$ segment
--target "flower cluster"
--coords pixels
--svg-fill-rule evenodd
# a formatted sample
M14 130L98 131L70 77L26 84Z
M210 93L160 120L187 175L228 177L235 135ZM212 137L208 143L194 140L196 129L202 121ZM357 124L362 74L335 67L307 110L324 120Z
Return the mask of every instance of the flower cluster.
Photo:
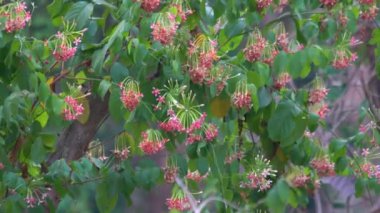
M360 124L359 129L359 130L361 133L365 133L369 130L374 129L377 127L376 123L373 121L371 121L366 124Z
M64 62L68 60L74 56L77 51L79 45L83 36L83 33L88 29L86 29L79 31L75 31L76 24L74 23L70 25L69 23L64 23L64 29L62 32L60 31L56 33L53 37L51 42L52 42L54 46L53 55L56 61L60 62ZM48 44L48 41L45 43Z
M45 189L36 189L33 191L29 189L28 189L26 198L25 199L25 203L26 203L28 208L33 208L40 205L45 203L48 195L48 192L51 191L51 188L47 188Z
M180 134L186 134L186 144L191 144L200 141L204 139L207 141L213 141L217 137L218 133L218 128L214 124L206 123L205 120L208 114L202 113L197 109L202 105L194 105L195 96L191 93L185 94L181 87L177 84L169 86L165 86L167 91L162 95L160 90L154 87L152 92L156 99L159 104L153 107L157 110L161 108L163 104L168 106L167 114L168 118L164 121L159 123L160 128L167 133ZM161 98L164 101L160 102Z
M148 12L152 12L158 8L160 4L160 0L141 0L141 8Z
M356 53L353 53L347 50L337 50L336 53L334 60L332 62L332 66L336 69L345 69L351 65L358 57Z
M131 111L135 110L137 106L140 102L143 95L139 90L139 83L129 78L128 78L123 81L124 82L119 83L119 87L121 91L121 94L120 99L122 102L125 108L126 108L130 111Z
M236 88L232 96L232 104L237 110L241 110L244 109L248 110L252 107L252 103L251 94L249 90L248 91L248 86L245 80L243 80L238 83Z
M268 44L267 40L261 35L260 31L256 30L256 31L252 33L252 34L249 38L246 48L243 50L244 52L245 57L247 61L252 62L257 61L261 58L262 54L262 53Z
M272 2L272 0L259 0L255 1L257 2L257 8L260 10L264 9L270 6Z
M166 183L174 183L175 181L175 179L178 174L178 167L174 166L168 166L163 168L164 172L164 179Z
M373 5L368 7L364 9L360 13L361 20L362 19L368 21L370 21L375 20L379 9L376 5L376 4Z
M310 181L310 177L308 175L304 174L300 174L296 176L291 180L291 182L292 186L298 188L305 187Z
M285 29L284 25L281 22L278 26L278 30L276 38L276 45L284 51L284 52L289 53L294 53L303 49L304 47L302 44L298 43L298 41L291 39L289 39L289 36ZM277 52L275 48L274 50L274 53L271 53L269 59L265 59L268 61L268 64L272 64L273 61L275 56L278 54L278 50Z
M375 1L373 0L358 0L359 3L362 4L372 5Z
M373 165L373 164L369 162L365 162L365 163L361 165L361 171L369 178L376 178L380 184L380 166L378 165Z
M185 127L184 127L179 119L175 113L172 109L169 109L167 112L169 118L166 122L162 122L159 124L160 128L166 132L184 132L186 131Z
M334 170L335 164L329 161L330 160L326 157L319 157L314 159L310 162L310 166L314 169L315 169L318 175L318 176L322 177L333 176L335 175L335 171Z
M168 45L172 43L173 39L176 34L178 27L178 22L176 21L176 17L173 13L167 12L163 14L160 14L155 23L151 24L152 34L154 40L159 42L164 45Z
M209 85L215 80L211 78L211 71L214 65L214 63L218 58L216 49L217 45L216 41L210 39L203 35L199 35L195 41L191 42L188 52L190 57L189 61L189 74L191 79L193 83L202 85L200 84L206 83Z
M64 119L69 121L78 119L79 116L83 114L84 110L84 109L83 105L79 103L76 99L71 96L66 96L64 100L65 100L66 106L63 113L64 113Z
M310 90L308 102L311 104L315 104L319 103L323 101L327 95L329 90L324 87L320 87L322 88L316 88L311 91Z
M151 155L156 153L164 149L165 145L169 140L170 139L163 138L161 134L158 130L149 129L141 133L142 140L139 145L140 149L146 154Z
M237 160L241 160L244 156L244 152L240 151L237 152L226 157L224 163L226 164L230 164L234 161Z
M9 33L12 33L20 30L24 28L25 28L26 24L31 20L31 14L27 9L26 3L24 2L13 2L0 7L0 18L5 16L5 31Z
M121 160L126 160L128 158L129 154L129 149L126 147L121 149L117 147L116 147L114 151L113 149L113 153L116 159Z
M317 114L318 114L321 119L322 117L322 119L326 117L327 113L330 111L328 105L324 103L324 105L323 103L319 109L318 108Z
M198 170L191 172L189 170L186 176L187 179L192 180L198 183L205 179L206 177L207 179L208 174L209 173L207 173L203 175L200 174Z
M344 27L347 25L348 21L348 17L342 12L340 12L338 17L338 21L341 26Z
M169 210L175 210L182 211L186 211L191 209L191 206L188 198L186 197L171 197L173 198L168 198L166 201L166 205L167 205Z
M173 6L176 9L177 13L177 14L181 19L181 21L185 21L187 20L187 16L192 14L193 12L190 8L186 3L184 0L173 0L172 8Z
M288 74L290 73L285 72L283 73L281 73L275 81L274 84L274 88L278 90L281 90L283 88L292 80L290 75Z
M330 9L336 5L338 1L339 0L320 0L321 4L322 4L326 7Z
M253 170L246 175L247 181L243 182L241 182L240 186L244 188L257 189L259 190L257 191L263 191L268 190L271 186L272 182L273 181L268 178L273 177L275 177L276 170L273 170L269 160L265 159L262 155L258 155L260 156L255 157L254 163L253 165L255 166Z

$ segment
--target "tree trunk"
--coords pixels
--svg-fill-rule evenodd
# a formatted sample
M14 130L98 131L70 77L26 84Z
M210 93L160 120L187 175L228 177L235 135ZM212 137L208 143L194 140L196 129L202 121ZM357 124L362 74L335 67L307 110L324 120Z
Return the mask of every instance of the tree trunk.
M52 163L56 160L64 158L69 161L78 159L82 157L86 152L89 144L92 140L96 133L98 129L108 115L108 107L109 93L104 97L104 101L95 95L91 95L89 98L89 107L90 113L88 121L84 125L77 121L74 121L69 127L65 129L59 137L57 144L57 148L56 152L51 155L48 161L48 165Z

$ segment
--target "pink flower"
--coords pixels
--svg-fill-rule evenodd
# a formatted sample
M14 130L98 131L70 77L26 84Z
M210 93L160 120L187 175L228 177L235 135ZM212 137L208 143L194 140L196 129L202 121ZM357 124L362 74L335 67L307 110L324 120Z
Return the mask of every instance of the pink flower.
M333 176L335 175L335 171L334 170L335 164L330 162L326 157L322 157L324 158L318 158L314 159L310 162L310 166L316 170L317 174L321 177Z
M374 0L358 0L360 4L363 4L370 5L374 3Z
M360 18L362 18L362 19L367 21L371 21L376 19L377 13L379 11L379 7L378 9L375 4L373 6L364 11L360 11Z
M235 92L232 96L232 102L235 108L239 110L244 109L249 110L252 106L251 94L248 92L243 93L241 92Z
M126 160L129 156L129 150L127 147L122 149L116 148L113 152L113 153L116 159L121 160Z
M265 8L269 7L272 2L272 0L256 0L258 9L260 10Z
M314 104L322 102L324 100L328 93L328 89L324 88L319 88L312 90L309 95L309 99L308 100L310 104Z
M158 103L165 103L165 97L160 95L160 96L157 97L156 100Z
M57 62L58 61L64 62L66 61L74 56L77 50L77 49L74 45L74 47L65 46L67 45L63 44L58 48L57 48L53 51L53 55Z
M339 1L337 0L320 0L321 3L325 6L330 9L335 6L335 4Z
M277 38L277 43L285 52L289 52L289 47L288 49L289 43L289 41L287 33L282 33L278 35Z
M160 128L164 130L166 132L181 132L185 131L185 129L182 124L181 122L175 114L170 114L170 116L167 122L163 122L159 124ZM168 113L169 115L169 110Z
M156 97L160 95L160 90L156 88L153 87L152 94Z
M2 16L6 17L5 24L5 31L9 33L15 32L25 28L26 24L31 20L31 15L29 11L27 11L27 7L25 3L26 2L15 2L17 3L13 3L7 4L10 6L1 13L0 11L0 17Z
M196 130L201 128L204 122L207 115L208 114L204 113L196 120L188 127L187 131L188 135L190 133L192 133Z
M205 131L205 137L207 141L211 141L215 139L218 135L218 131L217 127L213 124L209 124L207 127L207 129Z
M64 119L69 121L74 120L76 120L79 116L83 114L84 110L84 108L82 104L79 104L77 100L70 96L66 96L65 99L66 104L66 108L64 110Z
M265 58L263 58L263 62L269 65L272 65L276 56L280 53L279 52L278 50L273 48Z
M171 13L166 13L166 16L162 17L156 21L156 22L151 25L153 39L156 41L160 42L161 44L166 45L171 44L176 33L178 27L178 23L174 19L170 18L173 16L172 15Z
M287 84L292 80L289 74L287 73L281 73L280 75L275 81L274 85L275 89L279 90L285 87L286 85Z
M34 195L28 195L25 199L25 201L27 205L28 208L33 208L38 204L38 200L34 197L32 196Z
M135 110L140 101L143 96L143 94L137 91L135 91L131 89L129 90L123 89L120 98L124 106L130 111L131 111Z
M216 53L215 49L210 49L209 51L205 52L201 52L199 58L200 62L200 66L206 68L206 69L210 69L212 67L213 63L214 60L218 59L218 57Z
M142 140L139 145L140 149L146 154L151 155L156 153L164 149L165 145L169 140L170 139L163 138L160 133L156 130L151 130L151 129L142 133Z
M256 61L260 59L263 52L267 44L267 43L266 39L260 36L255 36L255 43L252 44L244 49L244 54L247 61L252 62Z
M175 181L175 179L178 174L177 175L178 171L178 167L173 166L171 167L167 167L163 168L164 172L164 179L166 183L174 183Z
M197 169L196 171L192 172L188 171L187 175L186 176L187 179L192 180L198 183L205 179L206 177L207 179L208 173L206 173L206 174L202 176Z
M348 19L348 18L344 13L340 12L338 18L338 20L341 26L345 27L347 25Z
M160 4L160 0L142 0L141 4L141 8L148 12L152 12L157 9Z
M326 115L329 111L328 106L327 104L323 104L321 108L319 109L317 113L322 119L326 117Z
M306 186L307 183L310 182L310 177L304 174L300 174L293 178L291 182L294 187L299 188Z
M191 79L194 84L202 84L208 75L208 69L205 67L201 66L198 66L190 68L189 72L190 76Z
M181 197L178 197L174 198L168 198L166 202L166 204L168 207L168 209L172 210L186 211L191 209L191 206L188 198L184 197L180 198Z
M202 139L201 135L195 134L191 134L193 133L189 134L186 140L186 145L189 145L199 141Z
M367 149L362 149L362 154L361 152L362 156L367 157L368 156L370 152L369 153L369 148L365 148Z

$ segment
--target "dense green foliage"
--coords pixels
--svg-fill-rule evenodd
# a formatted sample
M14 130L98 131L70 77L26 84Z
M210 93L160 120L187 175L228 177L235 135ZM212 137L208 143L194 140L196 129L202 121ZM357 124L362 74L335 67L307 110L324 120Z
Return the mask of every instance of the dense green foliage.
M96 208L101 212L112 212L118 202L124 199L132 206L131 195L136 188L148 190L166 182L173 186L172 198L168 197L169 208L175 209L169 201L178 202L177 209L199 211L209 209L220 212L255 211L284 212L286 208L309 207L314 191L320 187L321 178L335 175L356 177L356 194L359 198L369 188L379 192L380 173L370 157L380 140L376 121L369 121L358 132L359 120L343 138L336 136L327 146L320 141L317 133L331 130L325 119L340 93L339 88L331 87L323 82L366 60L367 48L375 48L376 67L379 72L380 30L374 29L369 42L357 34L361 27L376 23L376 1L330 0L313 1L225 0L134 0L54 0L47 6L37 2L0 1L0 206L1 212L22 212L27 208L32 212L56 211L60 212L87 211ZM123 127L123 131L106 137L114 139L110 146L96 139L97 128L108 134L107 126L100 127L109 114L110 122ZM164 165L155 160L158 156L164 156ZM375 118L371 112L365 115L371 120ZM357 149L360 153L351 153L351 148Z

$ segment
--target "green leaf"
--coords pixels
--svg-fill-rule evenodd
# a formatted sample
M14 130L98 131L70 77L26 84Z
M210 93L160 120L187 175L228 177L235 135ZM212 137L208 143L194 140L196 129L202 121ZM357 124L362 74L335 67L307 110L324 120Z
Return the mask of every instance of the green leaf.
M49 116L47 112L45 111L41 113L35 120L39 122L42 128L44 128L46 126Z
M201 157L197 159L197 168L201 175L203 175L207 173L209 169L208 162L207 158L203 157Z
M261 108L263 108L267 106L271 103L272 99L272 96L268 89L264 87L261 87L258 92L259 106Z
M57 95L51 95L48 100L48 107L49 105L48 109L51 109L54 114L56 115L60 115L62 113L64 105L64 101L56 96Z
M138 186L140 186L146 189L151 189L158 180L160 176L161 171L159 167L157 167L153 161L149 159L144 159L139 161L139 165L136 167L135 172L135 180Z
M70 168L67 164L66 161L67 160L61 159L54 161L52 165L51 164L48 170L50 171L47 174L47 176L49 176L53 179L59 178L61 179L65 179L69 178L71 169Z
M248 83L254 83L257 88L259 88L267 84L270 78L269 73L270 75L269 67L267 64L259 63L261 62L256 62L254 66L254 72L248 71L247 73L247 77Z
M108 91L111 85L112 85L111 82L105 79L103 79L99 85L98 90L99 91L97 91L99 95L102 100L104 99L104 97Z
M291 139L292 139L292 135L298 131L296 128L297 126L296 118L301 112L299 108L293 103L289 101L282 101L284 102L280 102L276 110L270 118L268 122L268 130L269 136L272 140L276 141L287 142L294 142L292 141L287 141Z
M84 71L79 71L81 72L78 72L75 76L76 79L78 84L83 84L87 81L85 80L87 76L86 75Z
M64 0L54 0L52 3L47 6L47 10L52 18L53 18L59 15L63 8L64 2Z
M273 68L274 72L277 74L287 71L288 61L289 56L284 52L282 50L276 57L274 61Z
M124 80L129 75L129 71L126 67L121 64L117 62L113 64L111 68L111 77L114 82L118 83Z
M286 205L281 199L279 192L279 190L277 187L273 187L268 193L265 199L265 202L269 209L271 213L283 213Z
M317 24L311 21L307 22L307 23L303 25L302 30L303 34L306 38L311 39L314 37L317 37L319 32L319 28Z
M116 9L118 8L113 5L113 4L106 2L108 1L102 0L92 0L94 4L105 6L111 9Z
M76 25L78 29L83 29L84 27L87 23L93 12L94 5L91 3L90 3L83 1L79 1L72 5L68 12L66 13L65 18L66 20L75 21Z
M114 89L111 89L111 93L109 101L109 111L112 118L116 121L120 121L122 120L122 116L119 116L123 114L123 105L120 99L120 90L117 88Z
M115 207L118 200L118 184L115 173L113 174L115 175L111 175L105 179L105 181L97 185L96 190L95 198L96 200L96 204L98 208L101 213L110 213L114 208Z
M106 38L107 42L101 50L96 50L92 56L92 68L98 73L100 73L103 67L103 64L105 56L107 52L107 51L115 41L118 38L122 37L122 33L126 30L126 25L127 27L125 20L123 20L116 26L110 36Z
M227 24L224 29L226 31L224 31L227 37L230 38L231 38L237 35L242 33L246 26L246 23L244 18L238 18L240 19L236 19L231 22L227 23Z
M259 100L257 94L257 90L254 84L248 84L248 89L251 95L251 100L253 105L253 109L256 111L258 110L259 106Z

